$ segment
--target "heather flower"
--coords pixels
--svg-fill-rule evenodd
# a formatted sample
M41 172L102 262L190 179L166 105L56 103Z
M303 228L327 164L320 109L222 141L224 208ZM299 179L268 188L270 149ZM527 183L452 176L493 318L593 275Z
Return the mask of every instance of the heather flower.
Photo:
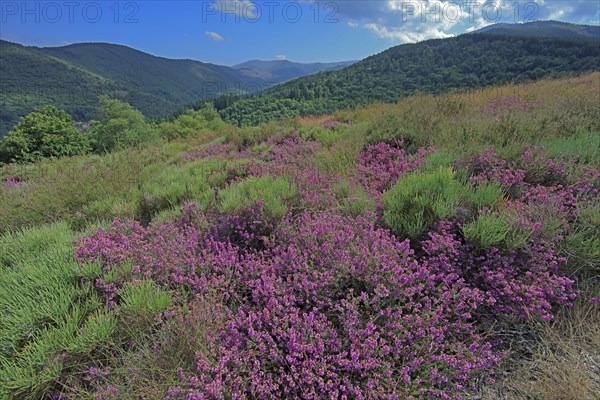
M18 187L22 186L23 182L19 180L13 179L8 179L1 182L2 186L9 187Z

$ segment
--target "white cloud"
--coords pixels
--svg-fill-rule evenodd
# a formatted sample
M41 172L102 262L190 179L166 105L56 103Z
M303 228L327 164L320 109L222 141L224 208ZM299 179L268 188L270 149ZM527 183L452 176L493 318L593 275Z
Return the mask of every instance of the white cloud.
M397 42L412 42L435 38L443 38L479 29L492 24L501 22L512 23L552 19L569 22L599 24L600 20L600 2L589 0L526 0L520 1L506 0L342 0L336 0L337 11L335 17L345 19L350 28L361 27L382 38ZM323 8L328 4L328 0L311 0Z
M207 31L206 30L205 35L209 37L213 40L219 42L219 41L223 41L224 39L221 35L215 32Z
M406 42L416 42L430 39L451 37L452 35L444 32L434 27L420 31L412 30L387 28L386 26L370 23L365 25L365 27L378 36L382 38L405 43Z
M279 60L287 60L287 57L284 55L283 55L279 54L281 55L276 55L276 59Z
M224 14L231 14L243 17L247 19L255 19L259 16L258 12L258 8L252 1L248 0L217 0L211 4L211 8L215 10Z

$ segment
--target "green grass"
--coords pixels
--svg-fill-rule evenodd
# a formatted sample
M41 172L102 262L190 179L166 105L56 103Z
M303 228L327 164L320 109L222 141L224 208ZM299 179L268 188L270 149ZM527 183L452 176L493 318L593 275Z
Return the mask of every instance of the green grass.
M226 213L232 213L239 212L252 207L260 200L264 201L264 209L272 218L281 218L288 210L288 202L292 200L297 194L297 189L296 184L284 177L276 178L269 176L249 178L245 180L220 191L218 207L219 211Z
M110 314L101 311L101 302L94 290L92 281L81 279L79 266L73 258L72 241L76 236L65 222L13 233L7 233L0 237L0 313L0 376L6 396L28 399L41 398L71 365L80 361L73 359L77 354L89 354L102 345L106 345L116 325L116 320Z

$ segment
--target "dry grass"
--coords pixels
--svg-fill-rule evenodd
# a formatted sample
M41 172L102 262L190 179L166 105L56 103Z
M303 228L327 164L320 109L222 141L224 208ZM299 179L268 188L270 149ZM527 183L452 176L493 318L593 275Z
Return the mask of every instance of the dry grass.
M552 400L596 400L600 398L600 305L591 303L588 299L580 298L571 310L562 310L553 322L534 322L528 325L537 341L532 345L530 357L519 359L519 354L512 354L511 360L507 362L500 378L496 384L482 389L480 400L514 400L529 399Z

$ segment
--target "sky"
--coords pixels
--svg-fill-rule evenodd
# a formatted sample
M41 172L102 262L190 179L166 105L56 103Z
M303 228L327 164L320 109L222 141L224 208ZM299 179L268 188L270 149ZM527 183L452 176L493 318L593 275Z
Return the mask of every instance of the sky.
M105 42L121 44L162 57L191 59L223 65L232 65L253 59L286 59L299 62L329 62L361 59L399 44L453 36L499 22L516 23L549 19L582 24L600 25L600 0L530 0L526 1L508 0L333 0L263 0L114 1L61 0L57 1L14 1L0 0L0 38L27 45L44 46L58 46L81 42Z

